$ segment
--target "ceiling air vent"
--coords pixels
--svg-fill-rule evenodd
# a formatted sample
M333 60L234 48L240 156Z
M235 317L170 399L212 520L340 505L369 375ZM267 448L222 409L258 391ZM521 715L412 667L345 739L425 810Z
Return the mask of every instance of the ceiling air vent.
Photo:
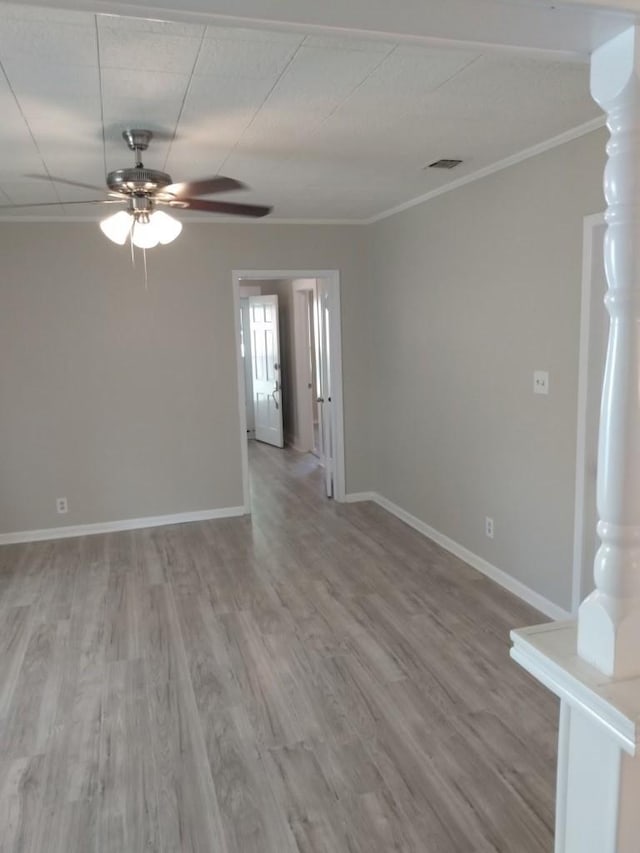
M464 162L460 159L440 159L430 164L429 164L428 168L445 169L452 169Z

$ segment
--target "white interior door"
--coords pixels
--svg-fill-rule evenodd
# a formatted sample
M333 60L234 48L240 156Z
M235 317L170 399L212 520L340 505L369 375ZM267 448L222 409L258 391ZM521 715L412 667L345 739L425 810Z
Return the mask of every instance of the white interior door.
M252 376L255 436L256 439L278 447L283 447L282 387L281 376L278 303L277 295L249 296L249 322L251 342Z
M245 383L245 401L246 423L247 438L255 438L255 433L253 397L252 365L251 350L250 325L249 301L248 297L240 297L240 304L241 357Z
M330 338L329 294L326 282L320 279L317 282L317 294L315 316L316 363L318 390L320 457L324 467L326 493L328 497L333 497L334 493L335 471L335 463L331 377L330 350L329 342Z

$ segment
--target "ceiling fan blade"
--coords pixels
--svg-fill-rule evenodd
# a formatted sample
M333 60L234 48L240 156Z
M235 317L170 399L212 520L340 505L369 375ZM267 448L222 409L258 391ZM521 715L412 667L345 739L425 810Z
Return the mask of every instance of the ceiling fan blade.
M111 199L109 200L101 199L99 200L86 200L80 201L76 200L70 201L62 201L42 203L26 203L6 205L0 205L0 210L9 210L21 208L33 208L38 207L61 206L85 204L122 204L127 199Z
M256 205L242 204L230 202L219 202L185 198L178 201L175 205L170 205L176 208L190 209L213 213L225 213L233 215L253 217L264 217L272 211L271 207Z
M180 199L193 196L200 196L242 189L247 189L244 184L234 179L223 176L214 176L198 180L175 183L162 188L161 193L169 193Z
M47 175L33 174L26 174L24 177L43 180L88 189L94 190L99 192L103 192L105 188L104 187L97 186L82 182L74 181L59 177Z

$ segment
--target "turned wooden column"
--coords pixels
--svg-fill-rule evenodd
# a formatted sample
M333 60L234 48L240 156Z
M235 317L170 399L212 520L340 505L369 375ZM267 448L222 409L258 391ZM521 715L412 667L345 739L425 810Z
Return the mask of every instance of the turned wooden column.
M601 543L595 559L595 590L582 604L579 611L578 654L607 675L623 678L640 675L640 28L633 27L597 50L592 57L591 82L592 96L607 114L607 125L611 135L607 146L608 160L605 170L606 232L604 252L608 291L605 302L610 316L610 330L602 401L598 458L597 504L600 521L597 528Z
M601 542L595 561L595 590L581 605L577 622L545 624L512 632L512 657L561 699L556 806L555 853L639 853L640 849L640 27L634 26L596 50L591 60L591 94L606 112L610 137L605 175L606 214L605 265L608 284L606 303L611 321L601 411L598 466L598 532Z

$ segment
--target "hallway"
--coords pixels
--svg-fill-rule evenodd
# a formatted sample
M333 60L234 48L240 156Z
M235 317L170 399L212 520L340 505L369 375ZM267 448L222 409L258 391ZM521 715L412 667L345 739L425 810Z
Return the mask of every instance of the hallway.
M372 503L342 505L323 497L322 473L315 458L250 442L253 516L0 548L0 850L7 853L136 853L144 851L219 853L546 853L552 849L557 708L555 701L508 659L508 632L511 627L544 621L539 614Z

